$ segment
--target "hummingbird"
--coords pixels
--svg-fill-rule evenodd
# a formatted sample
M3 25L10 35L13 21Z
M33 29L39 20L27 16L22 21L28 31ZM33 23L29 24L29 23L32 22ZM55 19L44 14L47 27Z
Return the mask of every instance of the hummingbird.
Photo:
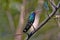
M39 10L36 10L32 12L29 16L27 20L27 22L25 28L24 27L23 32L26 33L31 27L32 25L34 29L35 29L33 25L33 22L34 24L36 14L38 14Z

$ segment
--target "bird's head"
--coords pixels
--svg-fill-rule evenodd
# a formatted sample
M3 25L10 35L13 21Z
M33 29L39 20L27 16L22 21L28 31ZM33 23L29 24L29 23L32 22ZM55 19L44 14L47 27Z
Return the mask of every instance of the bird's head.
M42 11L38 9L34 11L37 15L38 14Z

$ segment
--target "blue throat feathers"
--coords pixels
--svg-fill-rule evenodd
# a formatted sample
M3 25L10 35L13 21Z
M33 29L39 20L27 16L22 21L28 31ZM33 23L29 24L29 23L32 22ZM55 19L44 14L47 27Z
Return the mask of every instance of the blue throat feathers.
M29 19L29 20L33 22L35 19L35 14L36 16L35 12L34 12L30 14Z

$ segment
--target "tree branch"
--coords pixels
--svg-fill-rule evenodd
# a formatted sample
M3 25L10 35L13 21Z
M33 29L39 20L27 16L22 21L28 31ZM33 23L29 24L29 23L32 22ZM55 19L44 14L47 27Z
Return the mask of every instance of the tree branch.
M48 17L41 23L40 24L36 30L31 32L28 37L27 40L29 40L32 35L36 32L48 22L51 18L52 17L53 17L59 8L60 7L60 3L58 7L56 6L51 2L52 5L50 6L52 6L56 9L48 16L50 17Z
M6 14L8 18L9 24L12 32L14 32L15 28L12 16L9 11L8 9L6 12Z
M15 40L24 40L22 39L23 35L23 27L24 23L25 11L26 0L23 0L23 4L19 6L21 6L20 10L21 9L20 13L21 12L20 16L19 21L16 32L15 35L16 33Z
M54 2L55 1L50 0L50 4L51 2L52 7L56 9L57 7Z

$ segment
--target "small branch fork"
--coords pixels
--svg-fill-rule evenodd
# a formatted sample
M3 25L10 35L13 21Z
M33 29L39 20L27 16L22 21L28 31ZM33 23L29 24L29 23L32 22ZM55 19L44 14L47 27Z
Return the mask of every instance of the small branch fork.
M36 30L31 32L28 36L27 40L29 40L31 36L34 36L32 35L36 32L48 22L51 18L52 17L54 16L57 11L60 7L60 1L57 6L54 4L55 3L50 0L51 5L54 9L52 13L41 23L40 24Z

